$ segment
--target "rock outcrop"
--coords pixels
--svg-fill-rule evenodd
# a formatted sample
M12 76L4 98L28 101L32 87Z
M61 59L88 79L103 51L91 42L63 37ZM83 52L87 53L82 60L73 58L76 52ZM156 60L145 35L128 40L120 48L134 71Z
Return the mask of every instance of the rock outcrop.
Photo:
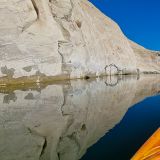
M159 73L160 71L160 66L159 61L160 53L149 51L131 42L125 37L116 23L104 15L89 2L85 0L9 0L1 0L0 5L0 76L0 84L13 83L22 83L30 81L36 81L38 82L52 79L53 80L68 79L90 77L105 75L116 74Z
M146 97L159 93L160 89L160 78L156 76L152 77L148 75L147 77L140 77L138 80L137 77L124 77L116 79L108 78L93 80L95 81L72 81L67 83L47 86L41 86L37 85L33 86L24 86L20 85L19 88L0 87L0 159L5 160L77 160L81 158L89 147L93 145L122 119L128 108Z

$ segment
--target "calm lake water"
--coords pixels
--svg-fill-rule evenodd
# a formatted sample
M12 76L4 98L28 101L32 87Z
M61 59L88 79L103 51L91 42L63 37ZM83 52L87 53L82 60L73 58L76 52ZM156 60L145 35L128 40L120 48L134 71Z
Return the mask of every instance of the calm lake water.
M0 160L129 160L136 152L143 143L152 135L154 131L158 129L160 125L160 98L159 94L160 90L160 76L154 76L148 75L146 76L139 76L105 77L101 79L83 80L68 81L55 84L38 84L36 85L0 87Z

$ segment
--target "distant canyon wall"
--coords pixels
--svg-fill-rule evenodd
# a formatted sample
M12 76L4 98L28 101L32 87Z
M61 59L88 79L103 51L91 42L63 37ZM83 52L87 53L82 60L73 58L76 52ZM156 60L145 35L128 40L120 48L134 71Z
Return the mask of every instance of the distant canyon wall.
M1 0L0 5L0 78L1 76L0 83L21 83L29 81L39 82L42 81L46 81L49 79L57 80L90 77L114 74L128 74L151 73L160 73L160 53L147 50L140 46L128 40L123 34L118 25L109 18L104 15L87 0L5 0Z

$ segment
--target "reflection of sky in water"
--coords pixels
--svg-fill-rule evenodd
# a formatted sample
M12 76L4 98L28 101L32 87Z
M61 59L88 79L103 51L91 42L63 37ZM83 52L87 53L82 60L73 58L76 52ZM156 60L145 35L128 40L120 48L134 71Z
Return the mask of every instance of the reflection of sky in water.
M145 100L135 105L131 108L128 111L121 122L107 134L97 143L90 148L87 153L82 159L83 160L92 160L92 159L96 160L100 159L101 160L129 160L136 152L140 147L160 126L160 96L153 96L155 97L148 98Z
M141 144L159 127L158 122L158 102L160 97L154 97L146 100L129 109L128 113L126 114L128 108L148 97L155 95L160 92L160 80L159 75L153 76L148 75L146 76L123 76L105 77L97 79L66 81L59 84L51 84L27 85L0 87L0 160L57 160L78 160L86 153L83 160L122 160L129 159L130 156L134 154ZM114 126L121 121L121 123L115 127ZM105 137L104 135L110 130L110 131Z

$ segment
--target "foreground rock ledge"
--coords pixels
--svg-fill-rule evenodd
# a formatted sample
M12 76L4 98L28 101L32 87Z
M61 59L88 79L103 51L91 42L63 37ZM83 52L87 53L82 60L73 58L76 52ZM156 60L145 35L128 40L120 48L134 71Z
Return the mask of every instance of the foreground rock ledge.
M0 5L0 72L1 84L25 82L32 81L36 82L48 80L57 80L99 76L103 75L124 74L155 73L160 73L160 52L150 51L132 42L125 37L116 23L104 15L89 2L85 0L34 0L1 0Z

